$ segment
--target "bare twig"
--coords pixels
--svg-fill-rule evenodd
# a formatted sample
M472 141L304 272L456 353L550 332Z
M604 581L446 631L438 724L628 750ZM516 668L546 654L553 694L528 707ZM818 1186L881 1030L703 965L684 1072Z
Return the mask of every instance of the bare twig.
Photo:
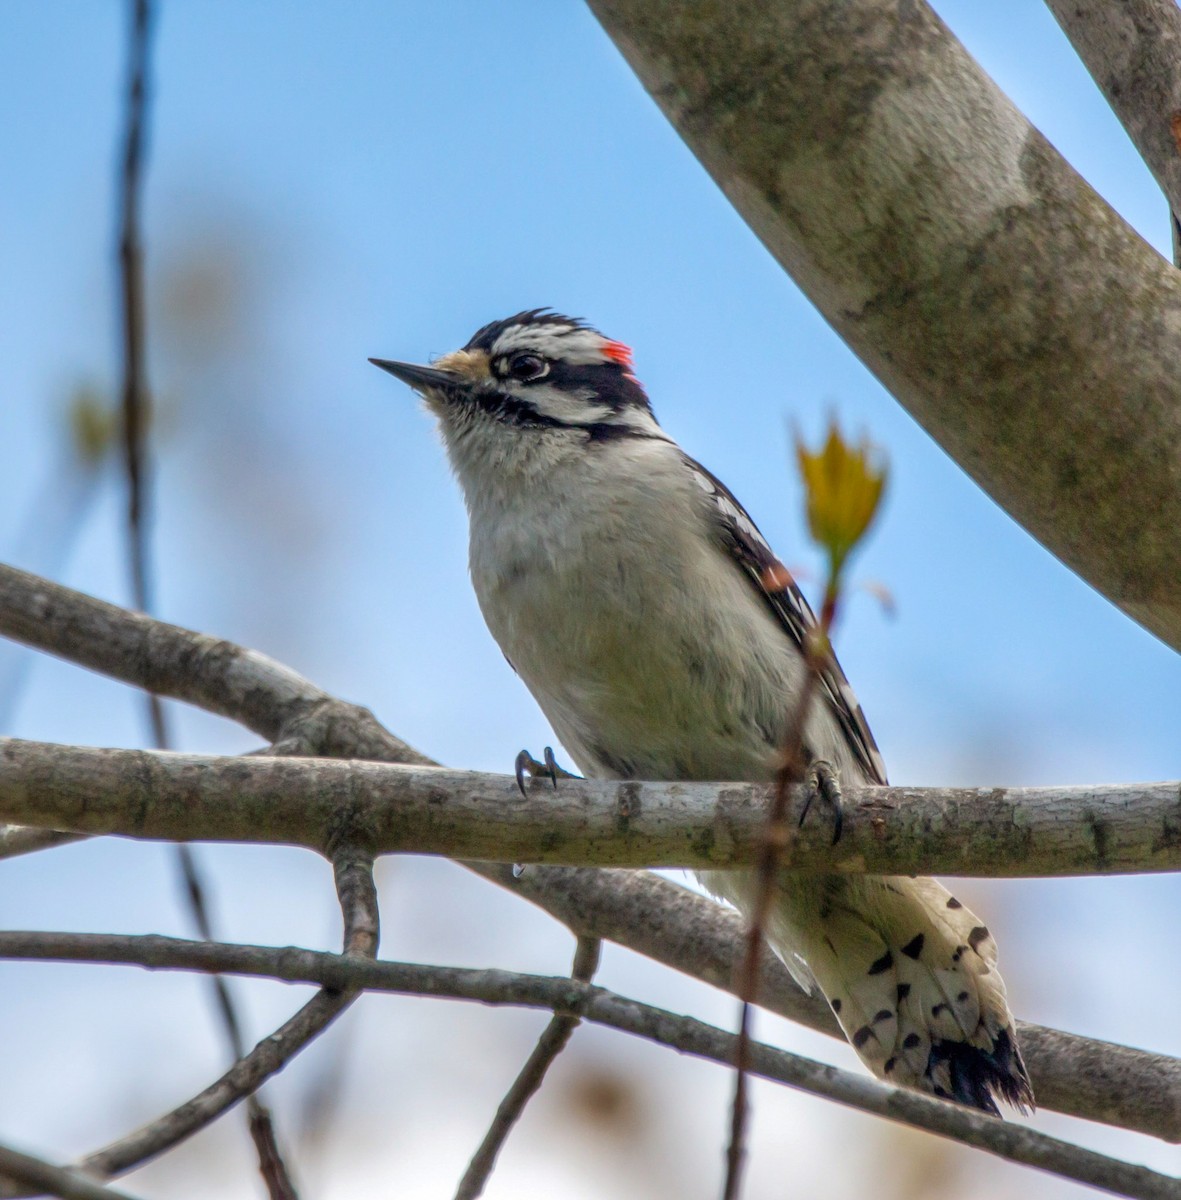
M260 1175L266 1187L270 1200L298 1200L298 1193L285 1160L278 1146L274 1124L269 1108L260 1102L256 1094L252 1094L246 1099L248 1128L257 1156Z
M125 464L128 481L128 548L135 605L140 611L150 612L145 525L146 491L145 432L149 416L145 361L145 319L142 240L139 228L145 140L147 77L151 17L149 0L131 0L132 13L125 131L122 156L119 249L123 360L122 404ZM159 714L153 713L154 725Z
M141 212L146 135L150 33L153 22L150 0L131 0L130 48L121 180L121 217L119 243L121 310L124 354L122 396L124 462L128 485L127 534L129 568L135 607L146 614L152 611L148 529L151 512L150 466L147 435L151 417L146 367L146 320ZM252 1094L248 1099L248 1126L258 1151L260 1171L272 1200L297 1200L296 1192L280 1152L269 1111ZM194 851L181 843L175 850L187 905L197 931L209 941L213 936L204 887ZM227 1036L233 1062L243 1058L245 1050L238 1013L226 982L215 975L211 980L214 1002ZM153 744L163 751L172 745L162 699L153 692L145 696Z
M619 944L720 989L733 992L745 950L745 924L740 915L649 872L533 866L518 879L507 865L468 864L474 871L529 900L577 933L596 935ZM1181 1142L1181 1060L1115 1043L1090 1039L1028 1022L1018 1022L1020 1044L1041 1108L1146 1133L1169 1142ZM763 956L759 990L760 1006L825 1035L846 1040L825 1000L802 991L776 956Z
M1121 0L1118 5L1105 0L1045 0L1049 9L1061 26L1149 168L1169 203L1175 264L1180 247L1178 217L1181 212L1181 152L1175 131L1181 116L1181 13L1175 0Z
M285 743L301 753L419 763L431 761L382 728L368 710L336 700L288 668L250 650L143 616L0 564L0 632L137 686L149 687L236 720L269 739L286 729ZM640 872L534 866L518 879L507 866L468 861L468 868L540 906L577 933L609 939L724 990L731 990L743 947L741 921L733 912L662 879ZM1150 1134L1169 1141L1181 1141L1181 1066L1165 1056L1020 1022L1021 1045L1041 1107ZM768 1009L843 1040L826 1005L799 990L777 959L764 958L759 996ZM1004 793L981 792L973 800L985 813L1004 804ZM71 836L20 828L13 836L27 849L26 835L43 834L50 844ZM1109 814L1095 798L1096 831L1102 835Z
M139 1130L84 1158L79 1165L80 1169L106 1177L118 1175L167 1151L209 1124L277 1072L335 1019L356 997L351 993L323 991L319 993L273 1034L263 1040L219 1079L185 1103Z
M543 1032L536 1046L501 1103L491 1125L458 1185L454 1200L474 1200L482 1194L506 1139L532 1097L539 1090L552 1063L567 1044L579 1021L577 1015L555 1014ZM580 937L577 943L571 977L580 982L589 983L598 967L601 944L599 939Z
M804 776L804 731L818 682L818 668L809 655L800 693L787 726L788 738L760 841L756 866L758 881L755 906L748 916L742 967L738 977L739 1017L734 1060L735 1074L730 1126L725 1158L726 1170L723 1185L723 1200L735 1200L739 1196L745 1156L745 1137L749 1114L747 1077L750 1067L752 1007L757 1003L766 927L775 894L776 873L788 845L788 820L789 798Z
M384 729L367 709L336 699L289 668L255 651L121 608L0 563L0 634L165 697L184 701L243 724L271 744L296 736L316 744L321 755L426 764L432 761Z
M271 1036L262 1041L223 1076L192 1099L134 1133L84 1158L79 1168L104 1177L120 1174L170 1149L210 1123L276 1073L348 1007L359 994L355 987L326 984L322 990ZM372 959L378 942L378 909L372 874L372 855L349 840L341 839L334 854L334 873L344 921L344 963ZM189 943L208 947L212 953L214 942Z
M289 1169L279 1147L273 1119L268 1107L263 1104L255 1092L246 1097L247 1125L257 1155L259 1171L271 1200L298 1200L298 1194ZM179 844L176 848L191 915L200 937L209 943L215 940L197 860L187 845ZM226 1034L232 1062L236 1062L246 1057L246 1046L236 1008L227 981L215 973L210 978L215 1002ZM158 697L151 698L159 709Z
M66 1200L134 1200L130 1195L85 1178L72 1169L59 1167L4 1145L0 1145L0 1191L4 1190L6 1184L33 1190L33 1194L54 1196Z
M360 989L475 1001L485 1004L541 1008L601 1024L728 1066L734 1062L735 1036L696 1020L659 1009L576 980L516 974L512 972L410 964L290 948L214 944L155 936L24 933L0 933L0 955L18 957L131 963L148 967L216 971L316 983L341 995ZM1004 1158L1126 1196L1178 1200L1181 1184L1175 1179L1061 1141L1022 1125L999 1121L989 1115L914 1091L894 1088L860 1073L845 1071L757 1043L751 1053L752 1073L842 1104L962 1142Z

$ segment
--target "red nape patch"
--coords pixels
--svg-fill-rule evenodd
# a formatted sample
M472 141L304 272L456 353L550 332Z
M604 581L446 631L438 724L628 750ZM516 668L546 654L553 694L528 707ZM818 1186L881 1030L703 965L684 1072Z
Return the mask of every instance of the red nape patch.
M633 367L633 353L630 347L621 342L613 340L605 340L603 347L603 353L608 357L630 371Z

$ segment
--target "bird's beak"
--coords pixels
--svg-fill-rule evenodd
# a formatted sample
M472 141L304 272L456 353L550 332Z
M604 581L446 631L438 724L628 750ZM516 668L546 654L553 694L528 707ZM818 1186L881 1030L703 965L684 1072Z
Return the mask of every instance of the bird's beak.
M420 392L430 388L451 390L463 385L464 381L454 372L431 367L402 362L370 358L370 362L401 380Z

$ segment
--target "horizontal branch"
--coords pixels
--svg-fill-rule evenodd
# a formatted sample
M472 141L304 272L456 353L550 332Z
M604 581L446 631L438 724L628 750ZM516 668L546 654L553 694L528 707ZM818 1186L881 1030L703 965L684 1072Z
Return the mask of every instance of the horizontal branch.
M715 987L734 993L745 946L743 918L737 913L650 872L533 866L518 876L510 866L470 864L471 869L532 902L567 925L574 934L608 939ZM1040 1108L1132 1130L1173 1142L1181 1142L1181 1060L1116 1043L1098 1040L1019 1020L1019 1039ZM818 995L808 995L796 984L778 956L765 956L761 964L759 1006L840 1041L845 1038L826 1002Z
M510 776L366 762L257 756L223 757L140 750L110 750L0 738L0 820L73 832L159 839L282 843L324 849L345 821L362 830L376 851L421 853L494 861L717 869L751 864L758 853L770 786L750 783L662 783L567 779L555 791L547 781L535 781L524 798ZM842 836L836 847L823 820L807 821L784 856L785 866L846 872L1003 876L1127 873L1181 869L1181 783L1072 788L848 788Z
M732 1066L736 1036L689 1017L675 1014L573 979L525 975L500 970L445 967L358 958L300 949L197 942L158 936L0 932L0 957L68 961L94 961L266 977L342 990L359 989L481 1002L488 1005L539 1008L605 1025L695 1056ZM752 1073L850 1107L962 1142L1002 1158L1123 1195L1154 1200L1177 1200L1178 1181L1143 1167L1113 1159L1016 1124L1007 1123L968 1108L821 1063L763 1044L751 1047Z
M87 1174L105 1176L119 1175L168 1150L204 1128L257 1089L319 1035L359 996L357 989L342 985L324 987L285 1022L237 1061L225 1074L187 1101L126 1136L86 1156L78 1167ZM377 950L379 917L372 871L373 857L368 851L343 837L333 856L335 885L342 912L344 961L372 960ZM215 945L208 941L187 943L195 947ZM12 1195L0 1183L0 1197Z
M424 762L424 756L379 726L367 709L341 702L284 666L244 648L136 614L42 578L0 565L0 631L50 653L235 719L263 736L289 729L277 748L286 752L396 762ZM580 935L605 938L718 988L731 991L743 945L741 917L729 909L647 872L535 866L519 877L507 866L470 860L462 865L541 908ZM1019 1024L1022 1047L1041 1108L1145 1133L1171 1142L1181 1141L1181 1062L1162 1055L1023 1022ZM777 957L762 961L761 1006L843 1041L826 1003L801 991ZM15 829L0 837L0 855L12 840L23 850L71 838L45 830ZM226 663L236 663L230 682L240 682L239 691L224 691Z
M39 1195L44 1194L58 1197L62 1200L134 1200L128 1193L116 1190L84 1177L76 1170L57 1166L0 1144L0 1189L6 1184L15 1185Z

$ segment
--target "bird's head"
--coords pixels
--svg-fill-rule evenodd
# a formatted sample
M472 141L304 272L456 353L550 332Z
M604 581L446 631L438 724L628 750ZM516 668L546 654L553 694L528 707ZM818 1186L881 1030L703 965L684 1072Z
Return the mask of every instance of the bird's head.
M439 420L450 446L475 438L503 446L505 439L532 440L549 437L591 442L623 437L651 437L657 429L646 394L632 372L631 351L583 322L540 308L485 325L460 349L445 355L428 366L380 359L369 360L417 390Z

